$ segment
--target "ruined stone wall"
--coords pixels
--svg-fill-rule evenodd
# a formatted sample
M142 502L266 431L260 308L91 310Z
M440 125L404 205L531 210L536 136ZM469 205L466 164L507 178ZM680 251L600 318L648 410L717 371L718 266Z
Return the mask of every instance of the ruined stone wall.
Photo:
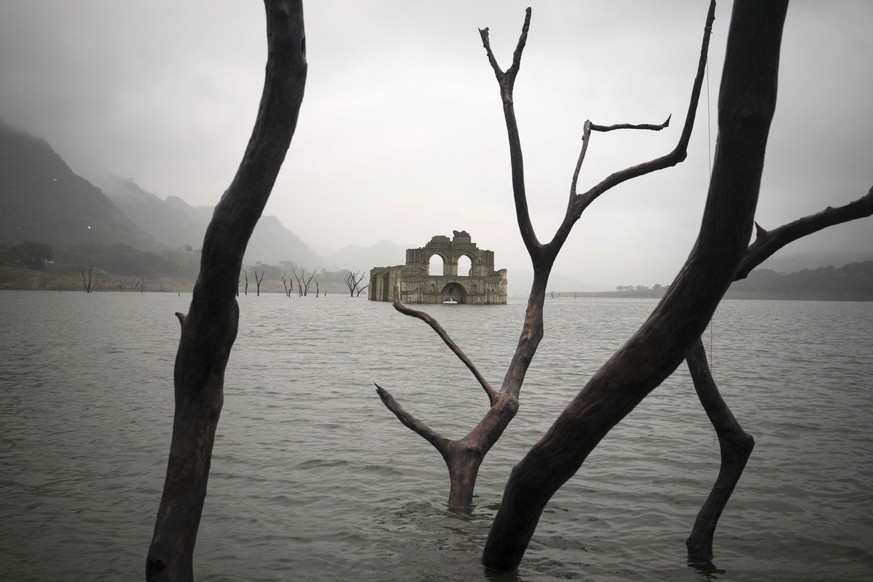
M406 250L406 264L389 267L378 267L371 270L368 299L379 301L393 301L395 288L399 287L402 301L411 304L452 302L474 304L505 304L507 300L507 270L494 271L494 255L492 251L479 249L466 231L454 231L454 238L441 235L434 236L424 247ZM430 259L435 255L441 256L443 263L443 275L429 275ZM458 275L458 261L463 257L467 257L471 264L469 275Z

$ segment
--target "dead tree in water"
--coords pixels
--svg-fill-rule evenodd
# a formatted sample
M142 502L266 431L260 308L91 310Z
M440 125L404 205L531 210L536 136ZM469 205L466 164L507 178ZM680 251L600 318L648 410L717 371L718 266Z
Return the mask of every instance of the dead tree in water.
M247 243L267 201L293 135L303 95L307 68L302 4L300 0L265 0L268 53L264 86L256 122L242 161L230 186L217 205L206 233L202 251L200 272L193 290L191 305L187 314L177 313L182 330L174 370L175 408L171 444L164 487L146 565L146 578L151 581L193 580L193 552L205 496L216 427L222 407L224 372L237 331L239 313L233 279L238 280Z
M719 519L741 475L754 447L754 438L744 431L721 396L710 371L702 339L698 337L686 355L686 361L699 399L716 432L719 443L721 461L718 475L709 496L699 512L690 535L686 541L689 562L700 564L710 564L713 556L713 536ZM768 231L757 225L757 239L748 247L734 280L744 279L749 273L777 251L793 241L831 226L873 215L873 186L867 194L851 203L838 208L828 208L818 213Z
M706 205L698 239L681 271L644 325L600 368L564 410L544 436L512 470L483 552L483 564L493 569L507 571L516 569L527 547L542 512L552 495L576 472L601 439L678 366L705 329L720 300L734 278L749 241L758 196L769 129L775 107L780 45L787 0L762 3L751 0L736 0L729 29L718 107L718 140Z
M287 271L284 271L281 278L285 291L286 296L290 298L291 293L293 290L293 282L286 279ZM289 289L288 283L290 283L290 287Z
M513 90L530 24L531 10L527 9L522 31L513 55L512 65L504 72L500 68L492 52L487 28L479 31L487 57L498 82L509 142L512 184L518 227L532 263L534 276L522 329L515 351L499 391L492 388L472 363L433 318L424 313L407 308L396 299L393 306L403 313L420 318L432 327L449 347L473 373L489 399L489 409L474 429L461 439L455 440L444 437L404 410L387 390L377 384L377 392L385 405L406 426L424 438L436 448L447 464L450 479L449 508L467 512L471 505L479 468L486 454L500 437L517 412L519 395L528 368L543 336L543 311L548 281L553 264L574 225L588 206L602 194L627 180L676 165L685 159L703 81L714 10L713 2L706 18L700 56L690 96L685 122L675 148L665 155L612 174L585 192L577 194L577 180L593 132L606 132L625 129L658 131L668 126L670 118L660 124L623 124L604 126L585 121L581 148L570 186L570 196L565 216L550 243L541 243L534 232L527 204L521 143L514 111Z
M77 269L82 277L83 283L83 287L86 293L91 293L94 289L94 283L92 275L94 264L92 263L86 267L81 263L77 261ZM87 271L87 277L85 276Z
M307 276L306 268L302 268L299 274L296 269L297 268L292 267L292 272L298 284L298 292L299 296L307 296L308 294L309 288L315 275L315 270Z
M263 270L259 278L256 268L253 272L254 272L256 283L256 291L257 289L256 296L260 297L259 296L261 283L265 274L265 270L264 272Z
M362 291L368 287L368 285L361 286L367 276L366 272L362 271L355 272L349 271L344 279L350 292L350 296L359 296Z

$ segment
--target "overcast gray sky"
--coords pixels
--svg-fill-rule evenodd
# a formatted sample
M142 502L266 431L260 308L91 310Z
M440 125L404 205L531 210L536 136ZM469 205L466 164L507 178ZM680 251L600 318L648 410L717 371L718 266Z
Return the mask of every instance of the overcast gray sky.
M497 267L528 268L514 219L505 131L496 83L476 29L489 26L496 57L504 69L509 65L527 5L534 7L531 29L515 91L531 209L539 239L549 241L564 211L583 123L660 122L672 113L675 123L664 132L615 132L593 136L581 182L591 186L609 173L666 152L674 147L687 105L707 6L706 1L527 1L322 0L305 3L309 75L298 128L267 209L314 249L373 244L384 238L405 246L422 246L431 236L465 228L481 246L495 251ZM0 4L0 119L48 140L75 171L98 184L108 172L131 179L162 198L174 194L195 205L213 205L232 179L251 131L262 86L266 44L261 1L3 0ZM873 1L793 2L785 27L777 114L772 128L758 217L766 228L857 198L873 184ZM684 260L695 238L706 191L709 148L706 89L686 163L613 189L584 213L555 267L557 271L600 286L669 283ZM870 220L814 236L781 254L873 254L873 224ZM711 141L716 140L715 109L731 2L718 6L710 60Z

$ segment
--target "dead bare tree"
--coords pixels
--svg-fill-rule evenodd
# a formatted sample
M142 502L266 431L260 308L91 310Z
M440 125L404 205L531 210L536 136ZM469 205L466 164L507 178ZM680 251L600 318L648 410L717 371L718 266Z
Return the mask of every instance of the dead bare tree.
M244 279L245 277L245 282L244 295L248 296L247 295L247 291L249 284L247 273L246 271L243 271Z
M770 123L775 107L780 45L787 0L761 3L750 0L735 1L729 29L718 107L718 139L705 210L697 242L683 268L644 325L597 371L542 438L512 470L483 552L483 565L501 571L516 570L543 511L551 496L576 472L601 439L645 397L676 369L704 330L720 300L734 278L749 241L758 196Z
M87 267L80 262L77 262L77 269L81 276L83 281L83 287L86 293L91 293L94 289L94 283L92 273L94 266L93 262L87 266ZM87 270L87 276L85 275Z
M286 296L290 298L291 293L293 290L293 282L286 279L287 271L284 271L281 278L285 291ZM290 287L289 289L288 283L290 283Z
M260 277L259 277L256 269L255 268L254 273L254 274L256 282L256 289L257 291L256 296L260 297L259 296L261 283L265 274L265 271L262 271Z
M292 268L292 273L298 284L298 292L299 296L307 296L311 284L315 275L315 271L308 274L305 268L302 268L299 274L294 266Z
M256 122L242 161L230 186L217 205L206 233L202 251L200 272L194 287L189 313L176 313L182 328L174 370L175 409L171 444L165 483L146 564L146 578L151 581L185 581L193 579L193 552L205 497L215 432L222 406L224 372L237 331L239 312L233 280L238 280L247 243L266 203L294 132L303 95L307 70L302 2L298 0L265 0L268 53L264 86Z
M548 281L553 263L575 224L587 207L603 193L628 180L678 164L685 159L703 81L714 10L713 2L706 18L700 56L692 88L684 126L675 149L665 155L612 174L584 193L577 194L577 180L593 132L607 132L621 129L658 131L668 126L670 118L661 124L622 124L606 126L586 121L583 128L582 145L570 186L570 196L565 216L551 242L544 244L539 241L532 225L527 205L521 144L514 111L513 90L530 24L531 10L527 9L522 31L513 55L512 65L505 72L501 70L491 50L488 29L479 31L487 57L498 81L509 141L512 182L518 227L532 262L534 276L522 329L516 349L499 391L493 389L469 359L434 319L425 313L408 308L399 302L399 292L393 306L400 312L424 320L471 371L487 395L490 407L483 418L466 436L457 440L446 438L404 410L387 390L376 384L377 392L385 405L406 426L430 442L442 456L448 468L450 480L449 507L462 512L468 511L471 505L479 468L486 454L502 434L517 412L519 395L528 368L543 336L543 311Z
M348 270L345 281L352 297L359 296L362 291L368 287L368 285L361 286L367 276L366 272L362 271L353 272Z
M699 400L716 432L720 450L720 469L710 494L698 514L691 533L686 541L689 563L710 564L713 557L713 537L719 519L742 473L754 447L754 438L744 431L721 396L710 371L702 339L698 337L685 357ZM844 206L837 208L828 208L818 213L792 222L770 231L765 230L756 224L757 232L756 240L747 249L734 280L744 279L754 269L780 249L798 239L831 226L873 215L873 186L866 195Z

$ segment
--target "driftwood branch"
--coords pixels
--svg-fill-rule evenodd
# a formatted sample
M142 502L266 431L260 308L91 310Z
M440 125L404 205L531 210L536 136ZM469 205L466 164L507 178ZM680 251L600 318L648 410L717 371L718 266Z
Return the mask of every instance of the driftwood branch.
M171 444L164 487L146 563L146 578L151 581L188 581L193 579L193 552L205 497L215 433L223 402L223 378L228 358L237 333L238 311L236 296L243 256L249 239L267 201L295 130L306 78L305 37L301 0L265 0L268 54L263 92L254 128L242 161L230 186L217 205L204 239L200 271L187 315L180 316L181 334L174 370L175 406Z

